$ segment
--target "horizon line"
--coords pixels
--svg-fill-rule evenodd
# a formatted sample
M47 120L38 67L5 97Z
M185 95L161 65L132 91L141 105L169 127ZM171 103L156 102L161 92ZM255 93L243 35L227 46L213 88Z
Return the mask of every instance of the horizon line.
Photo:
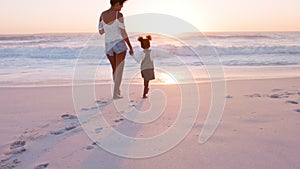
M11 35L39 35L62 34L95 34L99 32L81 31L77 31L79 32L45 32L27 33L0 33L0 36ZM273 30L267 31L258 31L254 30L252 31L199 31L198 33L295 33L300 32L300 30L290 31L271 31ZM180 32L183 33L196 33L198 32ZM137 33L135 32L127 32L130 33Z

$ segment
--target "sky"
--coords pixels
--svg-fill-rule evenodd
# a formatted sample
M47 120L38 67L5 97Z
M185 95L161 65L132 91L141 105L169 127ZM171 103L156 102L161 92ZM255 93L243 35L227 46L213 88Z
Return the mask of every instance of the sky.
M128 0L124 5L122 12L125 17L138 14L147 13L160 13L174 16L184 20L194 25L202 32L221 32L268 31L300 31L300 0ZM96 32L100 13L110 7L109 0L0 0L0 34L22 34L39 33Z

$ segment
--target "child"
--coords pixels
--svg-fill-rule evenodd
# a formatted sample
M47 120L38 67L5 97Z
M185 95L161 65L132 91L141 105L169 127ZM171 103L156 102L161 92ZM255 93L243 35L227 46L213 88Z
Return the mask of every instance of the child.
M149 81L155 79L154 68L153 57L151 53L150 46L150 42L152 39L153 38L149 35L148 35L145 40L143 37L139 37L138 40L141 44L141 47L144 49L142 53L143 57L143 59L141 63L141 72L142 76L144 79L144 87L143 98L147 98L147 95L149 91Z

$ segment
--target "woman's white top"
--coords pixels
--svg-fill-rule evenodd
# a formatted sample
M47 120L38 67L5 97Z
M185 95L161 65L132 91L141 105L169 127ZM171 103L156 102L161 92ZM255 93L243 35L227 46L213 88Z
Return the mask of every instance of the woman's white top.
M121 34L121 29L125 29L125 27L124 23L120 22L118 18L118 11L116 14L116 20L115 20L110 24L106 24L103 19L102 17L100 23L99 21L98 29L100 30L104 30L105 34L105 42L108 43L119 41L124 39L123 38Z

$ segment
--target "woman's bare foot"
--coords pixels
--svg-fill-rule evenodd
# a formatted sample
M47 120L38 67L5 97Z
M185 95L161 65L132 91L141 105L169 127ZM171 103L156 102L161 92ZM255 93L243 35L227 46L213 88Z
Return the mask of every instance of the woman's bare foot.
M113 96L113 99L119 99L124 98L120 95L116 94Z
M121 96L121 92L118 88L117 90L115 90L113 95L113 99L120 99L124 97Z

